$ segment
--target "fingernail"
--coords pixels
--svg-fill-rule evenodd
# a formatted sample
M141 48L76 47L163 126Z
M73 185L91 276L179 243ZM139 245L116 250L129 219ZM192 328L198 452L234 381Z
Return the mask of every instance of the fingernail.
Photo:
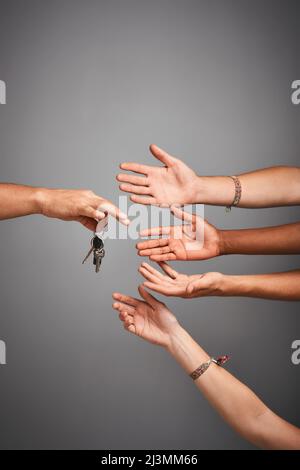
M119 215L120 219L125 220L129 220L127 214L122 212L119 212Z
M96 216L97 214L97 218L102 219L105 217L105 214L101 212L97 211Z

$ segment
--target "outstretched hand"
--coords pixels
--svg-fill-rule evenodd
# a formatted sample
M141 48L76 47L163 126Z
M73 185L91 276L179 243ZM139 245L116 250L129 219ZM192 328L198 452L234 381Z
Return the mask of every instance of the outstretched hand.
M161 238L142 241L137 244L138 254L141 256L148 256L151 260L159 262L173 260L183 261L190 260L203 260L215 257L221 255L221 232L199 216L185 212L176 206L172 206L171 209L176 218L182 219L183 223L179 225L165 227L161 226L143 230L139 234L143 237L152 236L167 236L167 238Z
M113 297L115 301L112 307L119 312L119 318L124 324L124 328L128 331L152 343L165 347L170 345L172 335L180 326L176 318L167 307L156 299L141 286L139 286L139 292L143 300L138 299L119 293L114 293Z
M155 145L151 145L150 150L153 156L165 166L150 166L131 162L123 163L119 166L123 170L130 171L143 176L137 176L126 173L118 174L117 179L120 183L120 190L133 194L130 199L135 203L170 206L173 204L191 204L197 202L195 198L198 177L195 172L180 160L174 157Z
M187 298L222 295L222 282L223 276L221 273L213 272L203 274L191 275L180 274L164 262L160 262L159 265L161 267L165 274L163 274L147 263L142 263L139 269L139 271L146 280L143 284L146 287L161 294L168 296L173 296Z

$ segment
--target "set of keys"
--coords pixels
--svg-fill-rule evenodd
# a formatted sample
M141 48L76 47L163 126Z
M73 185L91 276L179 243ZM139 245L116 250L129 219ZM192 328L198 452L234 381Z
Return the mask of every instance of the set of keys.
M90 256L93 253L93 264L95 267L96 274L99 272L103 257L105 256L104 244L101 237L106 230L107 232L108 217L104 217L106 218L98 222L94 236L91 241L91 247L87 254L82 262L83 265Z
M93 252L93 265L95 265L95 270L97 274L99 272L102 260L105 255L104 245L103 240L96 235L92 238L91 243L91 247L86 256L82 262L82 264L84 264Z

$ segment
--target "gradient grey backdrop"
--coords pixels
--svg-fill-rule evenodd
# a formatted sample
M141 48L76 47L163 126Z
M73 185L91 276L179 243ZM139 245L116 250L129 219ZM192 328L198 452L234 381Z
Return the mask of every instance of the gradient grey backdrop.
M0 0L0 78L7 82L7 105L0 106L0 180L54 187L89 188L117 202L119 193L115 179L119 162L129 160L152 163L147 149L151 141L180 156L200 174L231 174L277 164L299 165L299 107L290 104L291 82L299 77L299 12L296 8L297 1L127 0ZM0 338L6 341L8 365L0 367L0 448L200 449L251 448L229 428L209 406L188 378L164 351L125 333L111 305L111 293L115 290L134 295L141 279L137 273L138 262L133 241L107 241L107 255L100 275L80 263L89 243L90 234L79 225L34 217L0 223L1 295ZM257 392L272 409L293 423L300 425L300 368L291 364L291 342L300 338L299 304L258 300L209 298L201 300L167 299L168 303L185 327L212 354L231 353L230 370ZM176 265L179 270L192 273L215 270L231 273L259 273L299 267L299 257L261 257L233 256L208 262ZM206 207L206 217L220 227L250 227L296 221L300 216L298 208L262 210L234 210L227 216L222 208Z

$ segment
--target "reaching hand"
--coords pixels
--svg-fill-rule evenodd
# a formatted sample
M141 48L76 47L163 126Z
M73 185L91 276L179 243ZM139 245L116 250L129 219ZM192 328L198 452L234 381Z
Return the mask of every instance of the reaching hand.
M179 261L194 260L203 260L215 257L221 255L221 240L220 231L206 221L199 217L183 211L174 205L171 209L175 216L187 223L176 226L150 228L140 232L141 236L167 235L169 238L160 238L137 243L138 254L141 256L148 256L151 260L156 261L181 260Z
M165 305L157 300L141 286L139 286L139 292L144 301L118 293L114 293L113 298L117 301L113 303L113 308L119 311L119 318L124 324L125 329L133 333L154 344L160 345L165 347L169 346L172 333L179 327L179 323L175 317L168 309Z
M166 152L155 145L151 145L150 150L154 157L165 165L161 167L150 166L136 163L122 163L120 166L121 169L144 175L142 176L137 176L129 174L118 174L117 179L120 183L120 190L134 194L129 198L134 202L143 204L162 205L169 206L173 204L191 204L196 202L195 195L198 178L195 172L186 165L180 160L170 155Z
M206 296L215 296L222 295L222 283L223 275L220 273L213 272L195 275L190 275L180 274L164 262L158 263L165 273L165 275L160 272L147 263L142 263L139 270L146 280L143 284L144 286L161 294L168 296L173 296L186 298L190 298Z
M96 229L97 221L103 219L108 213L127 226L129 221L126 215L119 210L116 206L109 201L88 190L72 190L50 189L44 189L40 191L39 199L40 203L40 210L42 214L48 217L56 218L67 221L78 221L87 228L93 231Z

